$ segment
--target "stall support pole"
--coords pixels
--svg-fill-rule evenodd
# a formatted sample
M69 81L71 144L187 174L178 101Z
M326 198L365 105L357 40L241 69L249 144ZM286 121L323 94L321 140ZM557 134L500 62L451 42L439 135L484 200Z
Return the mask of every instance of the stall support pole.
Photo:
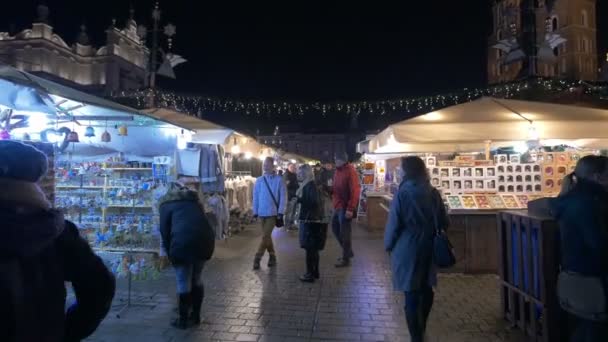
M486 160L490 160L491 158L491 143L493 143L489 140L488 140L486 141L485 142L485 158Z
M153 308L157 305L153 304L139 303L132 303L131 296L132 298L132 274L130 270L128 271L127 284L128 288L127 289L127 297L126 302L116 315L117 318L121 318L121 317L125 311L132 307L136 307ZM131 252L128 252L128 264L129 268L133 261L133 256ZM148 299L152 299L153 295Z

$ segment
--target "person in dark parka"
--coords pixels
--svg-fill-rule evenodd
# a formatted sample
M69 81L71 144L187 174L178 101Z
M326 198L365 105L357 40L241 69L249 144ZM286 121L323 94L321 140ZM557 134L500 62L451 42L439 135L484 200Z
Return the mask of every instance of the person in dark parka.
M325 191L321 183L316 181L311 166L307 165L302 165L299 169L298 174L298 178L303 182L297 193L298 202L300 206L300 212L299 219L300 225L299 236L300 246L306 250L306 260L307 272L299 278L304 282L313 282L320 277L319 268L319 262L320 260L319 251L324 249L327 233L327 229L331 216L331 195Z
M211 258L215 247L215 239L214 232L207 219L197 193L177 183L171 183L167 192L159 201L160 231L163 245L176 272L179 312L179 317L171 323L176 328L185 329L194 324L200 324L200 313L204 296L204 290L201 275L205 262Z
M85 240L80 237L77 227L73 223L66 221L61 213L53 209L37 182L47 171L48 162L45 155L33 147L14 141L0 141L0 258L0 340L8 342L55 342L83 340L95 331L110 309L115 290L115 279L100 258L96 256ZM77 302L65 310L66 293L65 282L70 282L74 290Z
M423 342L427 320L430 313L434 298L433 288L437 283L437 274L432 255L434 238L436 229L445 230L448 226L448 219L445 207L438 191L431 186L424 162L418 157L407 157L402 159L403 180L392 202L386 227L384 241L386 251L390 253L394 290L405 292L405 311L412 342Z
M571 177L573 181L570 187L561 193L559 197L551 201L551 210L559 225L560 231L560 241L561 271L570 272L587 277L599 278L604 284L604 294L608 294L608 238L608 158L601 156L585 156L578 162L574 173ZM608 321L593 321L570 314L573 330L570 337L570 341L582 342L601 341L608 341Z

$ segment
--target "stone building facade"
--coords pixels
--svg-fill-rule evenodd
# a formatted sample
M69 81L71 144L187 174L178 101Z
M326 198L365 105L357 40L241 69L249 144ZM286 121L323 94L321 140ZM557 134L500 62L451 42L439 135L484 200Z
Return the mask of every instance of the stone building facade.
M598 75L596 0L537 0L538 6L536 10L536 38L539 45L543 42L547 31L557 33L567 41L554 49L555 61L550 63L539 62L536 69L536 75L540 76L592 81L597 79ZM502 63L504 51L492 47L498 42L509 37L511 30L509 19L514 12L516 31L521 33L521 4L523 0L499 0L494 3L492 10L493 16L493 29L489 39L488 62L487 66L489 83L493 84L511 81L517 78L522 67L521 62L506 65Z
M146 87L148 82L147 71L147 66L149 59L149 52L137 33L137 24L132 17L127 22L125 27L120 29L113 23L106 31L106 42L104 46L94 47L89 40L85 27L83 26L76 42L69 44L64 39L54 32L53 28L48 22L49 9L45 6L38 6L38 19L33 23L31 28L16 33L6 32L0 32L0 63L4 63L25 71L83 90L102 95L108 94L114 91L137 89Z

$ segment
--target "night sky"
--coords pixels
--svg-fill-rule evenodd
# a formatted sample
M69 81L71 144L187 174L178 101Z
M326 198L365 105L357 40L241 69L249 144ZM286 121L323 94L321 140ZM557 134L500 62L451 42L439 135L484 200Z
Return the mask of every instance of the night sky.
M218 1L166 0L160 2L164 21L176 23L177 29L174 51L190 61L176 68L177 80L162 80L161 86L182 92L224 97L298 101L367 100L434 94L461 88L485 85L487 38L491 30L490 0L450 1L446 0L404 1L287 1L277 2L255 1ZM85 23L94 42L99 45L105 40L103 31L115 17L120 27L128 17L129 4L134 3L138 23L148 23L154 0L107 0L103 1L47 0L52 24L59 33L71 43L75 38L81 23ZM27 27L35 17L38 0L7 1L0 13L0 29L7 29L11 22L19 29Z

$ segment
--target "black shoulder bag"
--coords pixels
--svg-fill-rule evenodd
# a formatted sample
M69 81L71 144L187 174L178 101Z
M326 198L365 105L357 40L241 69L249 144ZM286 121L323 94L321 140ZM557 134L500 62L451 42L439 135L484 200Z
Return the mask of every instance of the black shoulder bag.
M284 221L283 217L279 214L279 204L274 195L265 176L263 176L263 179L268 191L270 194L277 209L277 214L275 226L278 228L280 228L284 227Z

